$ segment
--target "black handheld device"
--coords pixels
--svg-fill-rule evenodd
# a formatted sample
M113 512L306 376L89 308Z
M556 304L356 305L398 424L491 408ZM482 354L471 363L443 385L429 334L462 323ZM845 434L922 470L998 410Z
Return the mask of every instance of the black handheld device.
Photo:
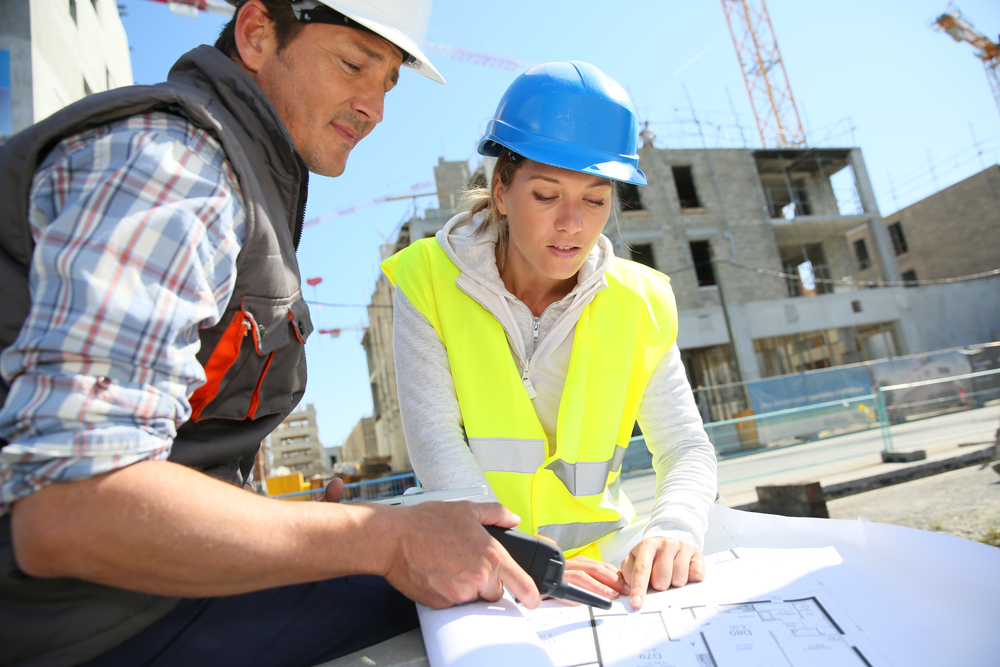
M504 547L515 561L525 570L535 583L540 594L597 607L606 610L611 608L611 601L576 586L564 582L565 557L558 547L544 540L516 531L495 526L483 526Z

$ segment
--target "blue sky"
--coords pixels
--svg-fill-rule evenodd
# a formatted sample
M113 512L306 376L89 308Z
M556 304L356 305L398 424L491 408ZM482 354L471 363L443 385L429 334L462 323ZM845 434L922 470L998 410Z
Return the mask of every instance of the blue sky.
M811 144L862 147L883 216L1000 161L1000 117L982 65L969 47L929 28L932 19L949 8L944 0L804 2L800 0L769 0L768 8L794 95ZM700 146L700 139L680 136L694 127L676 122L692 117L685 88L700 119L707 125L709 146L740 144L736 117L751 140L756 133L749 101L720 1L603 2L577 1L479 3L435 0L427 41L532 62L575 59L592 62L629 89L642 119L648 120L658 136L657 146ZM343 177L311 177L307 218L324 215L432 180L438 158L475 161L475 146L499 99L517 73L460 62L427 51L449 83L443 87L406 70L386 101L385 121L354 149ZM306 229L299 255L303 278L323 277L316 289L304 285L305 296L329 303L368 304L378 272L379 246L413 212L409 200L378 205ZM303 403L315 403L323 444L340 445L360 418L373 410L360 331L334 338L313 334L307 345L310 381ZM160 3L126 0L128 16L122 19L131 44L134 79L138 84L161 81L176 58L200 43L212 43L225 19L205 14L197 18L173 15ZM958 6L979 31L995 40L1000 32L1000 4L993 0L966 0ZM365 308L313 308L316 329L366 325ZM436 198L425 198L418 205L437 206Z

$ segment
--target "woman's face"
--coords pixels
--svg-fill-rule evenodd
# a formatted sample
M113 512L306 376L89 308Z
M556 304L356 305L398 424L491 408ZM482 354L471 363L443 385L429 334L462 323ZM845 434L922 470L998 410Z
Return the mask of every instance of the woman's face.
M494 196L499 213L507 216L509 228L509 243L504 270L505 277L512 277L516 283L543 286L547 283L566 281L575 277L598 239L608 219L612 207L613 187L609 179L526 160L516 173L509 187L504 188L497 178L494 184Z

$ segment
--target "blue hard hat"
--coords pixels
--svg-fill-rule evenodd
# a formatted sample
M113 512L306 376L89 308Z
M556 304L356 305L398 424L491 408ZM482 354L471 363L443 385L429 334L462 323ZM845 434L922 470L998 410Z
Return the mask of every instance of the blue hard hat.
M644 186L647 179L637 165L638 122L633 104L622 86L591 64L578 61L539 64L520 75L506 90L478 148L479 154L496 157L505 147L524 157L541 163Z

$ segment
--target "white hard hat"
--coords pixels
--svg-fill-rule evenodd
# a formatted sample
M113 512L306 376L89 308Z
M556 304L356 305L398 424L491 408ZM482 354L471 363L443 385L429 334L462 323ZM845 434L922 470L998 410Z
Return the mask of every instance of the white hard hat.
M420 45L425 39L432 4L432 0L288 0L297 19L304 22L331 23L368 30L382 37L403 50L406 56L402 65L412 69L432 80L443 84L447 82L421 50ZM245 0L227 0L229 4L239 8Z
M446 81L421 50L420 45L425 38L433 0L288 0L299 20L311 22L329 22L326 15L329 8L385 39L405 52L406 56L403 65L443 85Z

